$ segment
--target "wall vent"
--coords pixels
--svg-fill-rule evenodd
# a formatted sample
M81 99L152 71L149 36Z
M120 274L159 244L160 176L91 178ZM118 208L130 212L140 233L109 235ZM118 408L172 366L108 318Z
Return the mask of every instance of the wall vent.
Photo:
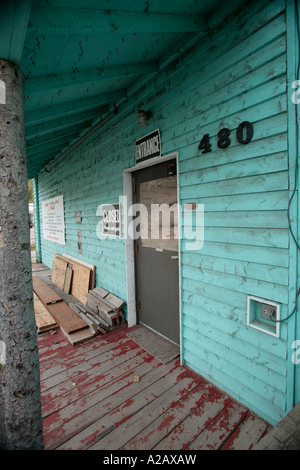
M247 304L247 325L258 330L278 338L280 337L280 322L277 321L280 319L280 304L272 301L248 295Z

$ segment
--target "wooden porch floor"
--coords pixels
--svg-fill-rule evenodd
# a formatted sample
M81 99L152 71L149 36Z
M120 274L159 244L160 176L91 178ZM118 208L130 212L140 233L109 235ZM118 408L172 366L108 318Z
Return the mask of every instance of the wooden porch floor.
M44 438L45 449L76 450L87 449L120 450L171 450L234 449L249 450L270 429L269 425L233 399L185 366L180 366L178 357L165 365L137 344L126 334L133 330L123 326L111 332L100 336L88 342L75 347L68 342L61 330L57 330L55 334L47 333L39 337L39 346ZM135 376L139 376L139 382L132 381Z

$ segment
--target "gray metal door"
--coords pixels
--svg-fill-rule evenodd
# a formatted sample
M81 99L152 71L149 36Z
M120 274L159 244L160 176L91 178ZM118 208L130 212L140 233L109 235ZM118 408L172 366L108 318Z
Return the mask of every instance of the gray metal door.
M134 191L134 202L140 204L140 211L136 212L137 232L141 236L136 240L135 261L137 286L136 284L138 307L138 320L179 345L179 291L178 240L177 176L173 172L176 161L170 161L135 172L133 177Z

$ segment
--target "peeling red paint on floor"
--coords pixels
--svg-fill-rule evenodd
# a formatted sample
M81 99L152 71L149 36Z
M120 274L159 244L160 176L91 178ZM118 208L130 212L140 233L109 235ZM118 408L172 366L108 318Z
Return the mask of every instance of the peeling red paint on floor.
M249 449L271 428L268 424L206 380L187 367L180 365L179 359L172 360L168 364L164 364L146 351L126 335L130 330L122 326L107 334L96 337L91 341L75 347L70 344L59 329L53 336L48 333L39 337L41 381L41 391L45 449L52 449L161 449L186 449ZM138 383L133 380L134 376L140 377Z

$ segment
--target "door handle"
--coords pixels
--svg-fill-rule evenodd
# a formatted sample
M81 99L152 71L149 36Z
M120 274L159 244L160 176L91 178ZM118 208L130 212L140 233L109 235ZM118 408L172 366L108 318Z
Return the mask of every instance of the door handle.
M171 259L179 259L179 256L171 256Z

